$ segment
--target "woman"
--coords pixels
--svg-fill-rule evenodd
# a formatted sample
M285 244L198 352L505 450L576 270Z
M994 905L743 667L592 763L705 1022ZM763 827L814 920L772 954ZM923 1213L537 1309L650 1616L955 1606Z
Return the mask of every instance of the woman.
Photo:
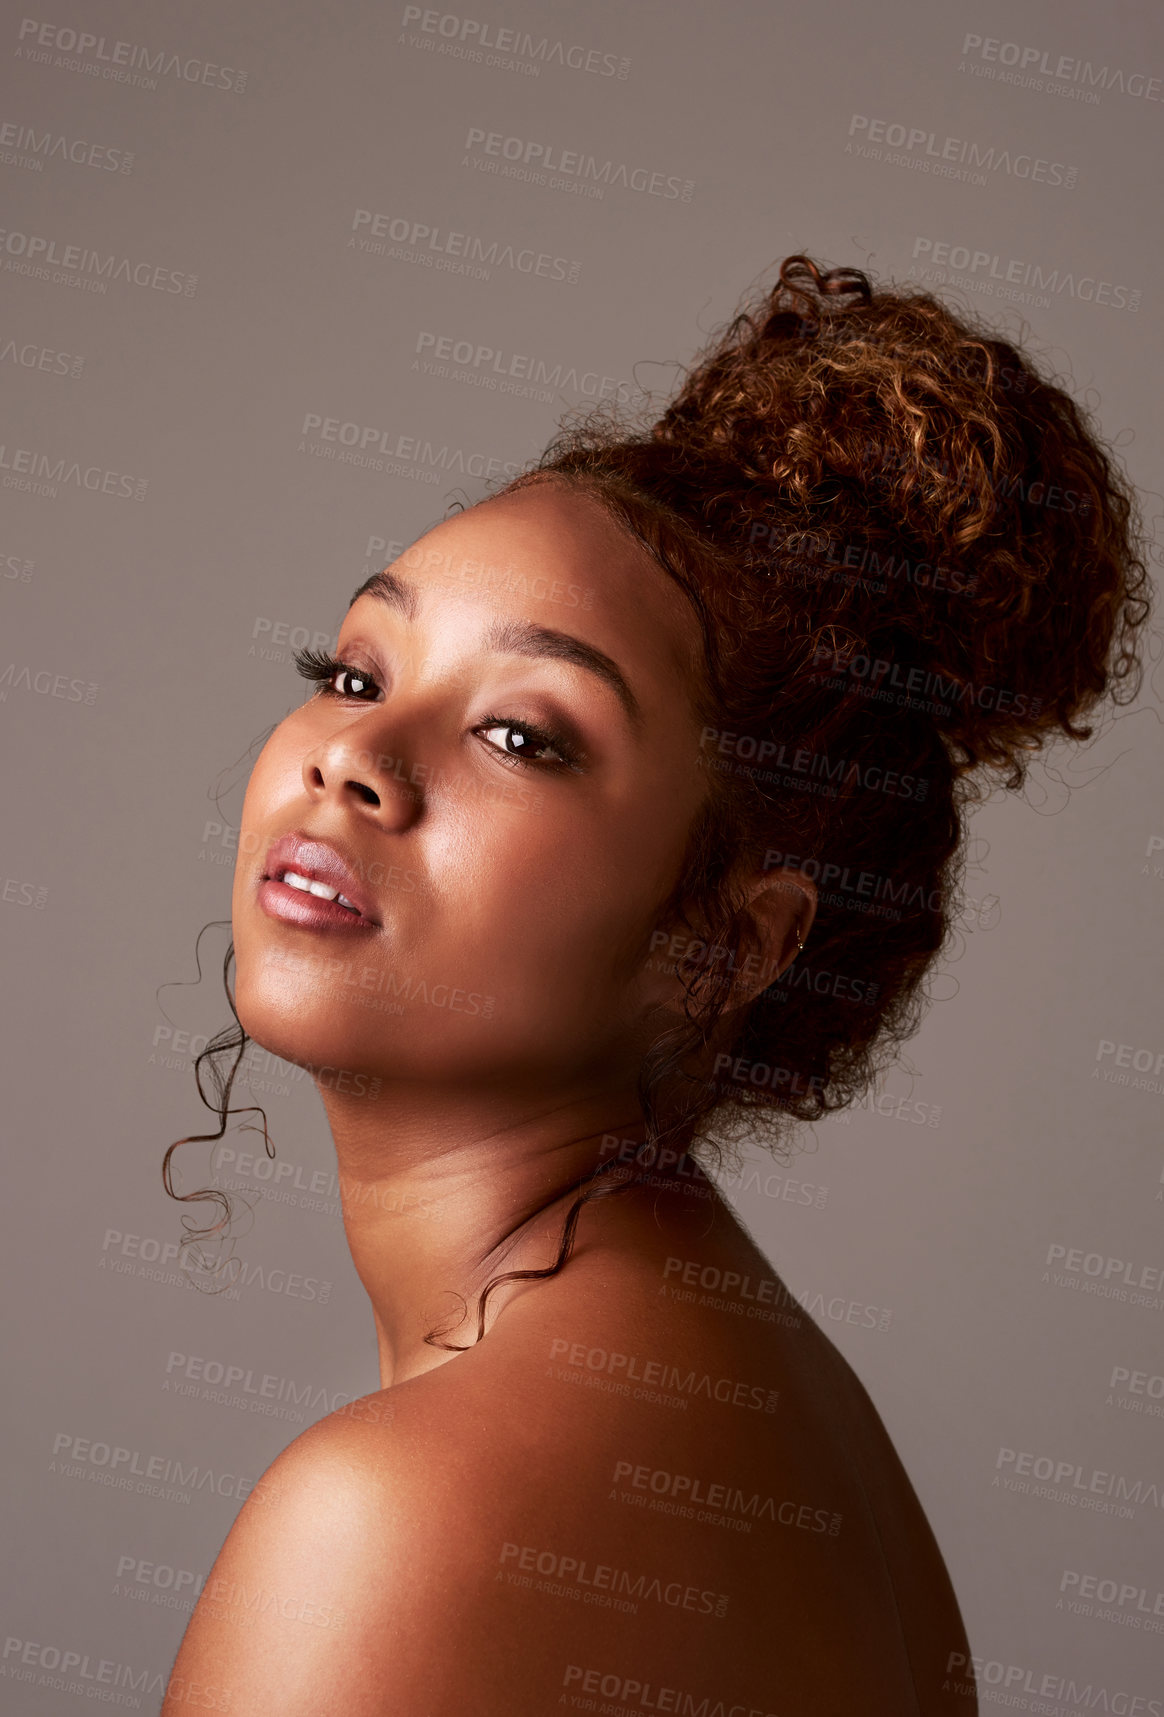
M177 1659L167 1713L209 1688L236 1713L532 1717L559 1710L728 1714L972 1713L967 1643L939 1550L877 1414L847 1365L786 1292L703 1172L721 1141L766 1130L771 1140L854 1099L919 1022L921 981L944 942L955 902L966 806L993 770L1017 787L1031 752L1108 697L1133 692L1147 584L1131 495L1076 406L1017 353L923 294L873 290L866 276L789 258L774 290L706 353L658 424L638 433L591 420L500 493L441 523L352 598L334 657L299 657L317 692L274 730L246 792L233 904L237 1015L244 1034L316 1074L338 1153L347 1237L376 1318L383 1388L297 1437L243 1507L210 1576ZM762 1297L772 1316L744 1319L681 1290L709 1266L726 1292Z

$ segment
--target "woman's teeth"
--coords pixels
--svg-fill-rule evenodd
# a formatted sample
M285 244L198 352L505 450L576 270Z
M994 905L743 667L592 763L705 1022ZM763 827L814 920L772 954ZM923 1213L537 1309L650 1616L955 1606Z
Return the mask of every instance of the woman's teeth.
M321 898L336 902L350 911L358 912L358 908L337 890L321 882L303 876L293 871L284 871L281 880L287 885L304 892L308 892Z

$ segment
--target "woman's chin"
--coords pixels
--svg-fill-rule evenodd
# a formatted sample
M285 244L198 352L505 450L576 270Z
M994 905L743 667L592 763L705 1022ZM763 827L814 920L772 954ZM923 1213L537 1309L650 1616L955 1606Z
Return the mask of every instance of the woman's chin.
M325 1030L312 1030L309 1022L304 1019L301 1010L273 1005L271 998L249 996L241 985L235 996L236 1009L241 1026L249 1039L262 1050L284 1061L298 1066L309 1067L327 1059L328 1037L335 1038L334 1025L330 1034ZM336 1048L333 1040L329 1048Z

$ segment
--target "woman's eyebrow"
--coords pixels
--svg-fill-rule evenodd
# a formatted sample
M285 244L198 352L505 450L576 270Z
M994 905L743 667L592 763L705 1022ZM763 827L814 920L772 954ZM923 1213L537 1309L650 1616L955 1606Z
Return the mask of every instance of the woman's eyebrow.
M410 619L415 617L418 603L418 593L415 587L399 577L389 568L372 575L355 592L348 603L349 610L361 596L370 595Z
M633 726L641 727L643 719L641 707L618 665L602 651L572 635L522 620L496 620L484 638L486 647L498 652L563 661L582 668L600 679L615 692ZM369 578L353 595L349 608L363 595L371 596L408 618L414 618L418 607L418 589L388 568Z
M520 619L496 620L486 636L486 646L499 652L563 661L582 668L606 683L616 694L633 726L640 727L643 719L641 707L617 664L599 649L571 635Z

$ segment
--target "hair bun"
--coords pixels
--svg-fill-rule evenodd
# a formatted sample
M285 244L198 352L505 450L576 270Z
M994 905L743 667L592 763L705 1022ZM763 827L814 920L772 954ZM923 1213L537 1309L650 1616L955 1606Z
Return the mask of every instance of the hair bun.
M981 763L1006 769L1017 786L1029 755L1053 729L1080 740L1092 732L1078 722L1105 692L1124 702L1136 691L1134 634L1149 610L1134 495L1081 407L1022 352L926 292L900 286L878 291L859 269L824 269L804 255L784 261L774 290L740 313L700 357L650 436L680 453L689 472L704 468L704 526L756 580L801 588L802 669L838 693L871 699L932 720L950 743L959 774Z

